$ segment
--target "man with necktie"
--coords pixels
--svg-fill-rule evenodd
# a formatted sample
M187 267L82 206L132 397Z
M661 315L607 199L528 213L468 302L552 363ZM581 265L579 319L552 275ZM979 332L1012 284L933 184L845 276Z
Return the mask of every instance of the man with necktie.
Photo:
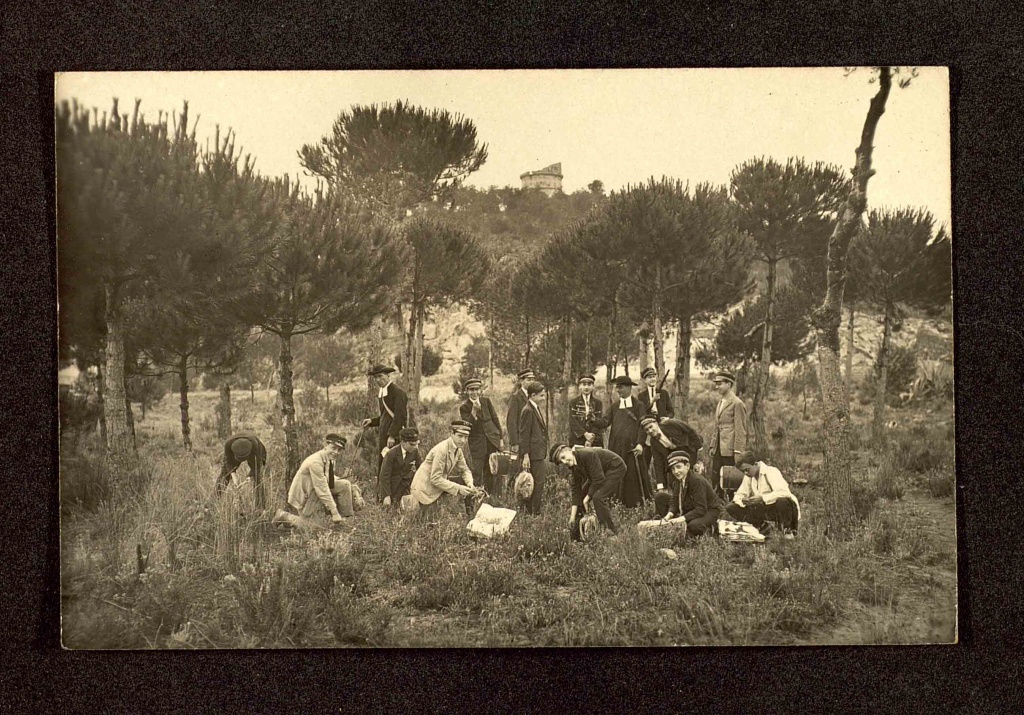
M510 451L520 456L519 444L519 421L522 411L529 399L526 390L526 382L534 380L534 372L528 368L517 373L516 380L516 389L509 398L507 406L506 425L507 437Z
M595 381L593 375L585 374L578 378L579 393L569 404L570 418L570 444L590 447L604 447L603 431L607 426L604 416L602 402L593 393Z
M712 467L711 480L719 496L724 498L725 492L722 483L722 468L726 466L735 466L735 458L744 452L747 447L747 409L744 403L734 392L735 378L730 372L718 372L713 378L714 387L722 396L716 410L715 421L715 428L710 447L712 459Z
M488 493L498 497L501 492L501 480L495 480L489 465L489 455L502 450L502 429L496 412L490 399L482 394L482 381L473 377L465 382L463 387L466 398L459 406L460 417L471 425L468 447L471 460L470 464L476 484L481 484Z
M414 428L403 428L400 432L400 444L390 449L385 455L382 465L380 481L384 495L383 504L397 510L403 496L409 494L414 473L419 466L422 460L419 450L419 432Z
M543 416L541 408L547 397L546 390L540 382L528 381L525 387L528 399L520 414L519 421L519 451L522 458L522 469L530 472L533 478L534 486L531 497L526 503L527 513L537 515L541 513L546 478L549 470L547 461L549 446L548 426Z
M483 491L475 486L472 473L466 459L466 450L471 429L471 425L461 419L451 421L451 436L434 446L429 452L415 472L410 489L410 493L416 506L425 517L437 513L439 497L445 494L463 498L467 515L472 515L474 499L483 495Z
M658 373L653 367L647 367L642 372L643 388L638 395L638 399L644 410L644 415L651 414L657 417L659 421L674 417L674 409L670 395L666 390L657 386L658 380Z
M335 459L346 447L346 438L334 433L326 435L323 448L308 457L302 462L293 479L288 492L287 504L294 512L305 518L323 518L328 515L333 524L353 515L355 508L363 502L357 486L352 485L348 479L335 478Z

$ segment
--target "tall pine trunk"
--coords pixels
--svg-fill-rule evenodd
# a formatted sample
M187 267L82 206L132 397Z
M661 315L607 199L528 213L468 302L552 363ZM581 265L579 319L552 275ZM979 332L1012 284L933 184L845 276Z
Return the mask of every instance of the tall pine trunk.
M179 380L180 410L180 420L183 445L188 452L192 450L192 444L190 432L188 389L188 370L187 357L183 357L180 361L177 367L177 375Z
M230 385L225 381L219 386L219 402L217 412L217 431L219 439L227 439L232 434L231 393Z
M841 311L847 274L847 261L850 243L859 227L867 202L867 183L872 174L871 159L875 129L884 111L891 84L890 68L884 66L880 71L879 91L871 101L856 154L856 161L849 195L828 243L827 256L827 289L822 305L812 313L812 323L816 332L823 419L825 496L823 510L827 532L834 538L845 538L853 532L856 522L852 492L852 473L849 445L850 411L848 395L840 369L841 363L839 333L842 319Z
M853 384L852 379L852 375L854 351L854 324L855 310L852 303L849 308L847 328L847 350L846 355L845 378L847 385L848 392L852 392Z
M653 297L653 311L652 319L654 359L659 382L665 373L664 342L664 336L661 318L662 309L661 304L661 270L660 267L656 270L655 279L655 289Z
M101 442L105 447L107 443L107 424L105 408L105 369L102 363L97 366L97 402L99 409L99 427Z
M494 342L493 338L494 334L494 318L492 313L490 317L490 328L488 334L488 385L492 390L494 387L494 353L493 346Z
M295 474L301 464L295 418L295 409L293 395L293 382L291 340L290 332L280 332L279 387L280 408L282 419L282 428L284 432L286 452L286 466L285 471L286 479L282 480L286 490L290 477Z
M755 375L755 381L750 420L753 429L754 447L757 452L764 453L768 445L764 414L770 376L777 275L777 260L768 260L767 287L767 307L764 325L762 347L760 360Z
M585 327L585 339L584 362L585 360L584 370L589 372L595 369L595 366L593 360L591 338L592 318L588 318Z
M118 296L115 288L107 286L105 290L106 308L106 334L104 355L105 369L103 410L106 424L106 453L109 461L114 482L118 490L125 485L134 462L135 452L127 411L127 402L125 384L125 349L124 340L125 328L123 315L118 304Z
M408 383L409 392L408 399L408 425L416 427L420 414L420 392L422 380L422 367L424 348L424 326L426 318L426 305L421 303L414 306L412 311L415 316L411 362L411 371Z
M892 315L893 311L891 304L887 303L884 310L883 321L883 331L876 366L875 401L872 428L872 437L876 447L883 447L886 441L885 418L887 390L887 381L893 319Z
M567 316L564 320L563 361L562 367L561 408L561 414L559 418L559 428L556 434L568 434L568 426L569 404L571 399L569 386L572 382L573 327L571 317Z
M683 419L687 413L688 397L690 389L690 362L692 338L692 317L678 318L679 327L677 334L677 350L675 376L677 415Z
M615 344L615 339L618 307L617 294L613 300L612 309L610 313L608 335L606 350L606 375L605 398L606 405L611 403L613 388L612 382L617 361L617 347Z
M369 375L370 369L376 364L380 362L383 349L383 318L378 316L373 319L370 327L366 366L366 383L367 387L365 405L365 413L367 417L375 417L379 415L380 411L378 400L379 389L373 377ZM377 441L376 428L366 428L363 433L363 439L361 447L363 456L375 475L379 470L379 462L381 458L376 448Z
M638 335L639 357L639 365L640 375L650 364L650 354L652 339L649 327L646 322L642 325Z

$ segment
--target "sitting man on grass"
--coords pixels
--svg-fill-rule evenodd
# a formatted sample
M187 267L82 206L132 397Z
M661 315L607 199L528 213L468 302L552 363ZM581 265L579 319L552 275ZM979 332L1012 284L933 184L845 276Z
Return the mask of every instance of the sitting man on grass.
M422 461L419 451L419 432L414 428L405 427L400 430L400 444L393 447L387 452L383 460L380 477L381 491L383 495L383 505L397 511L403 497L409 494L414 474Z
M305 459L295 474L288 492L288 506L301 517L308 519L322 519L329 516L332 523L340 523L344 518L351 517L356 509L361 508L363 500L358 487L348 480L335 477L335 459L346 448L346 437L331 433L325 436L323 448Z
M484 495L483 490L474 486L473 476L466 459L466 452L471 426L467 421L459 419L451 422L451 436L433 447L415 472L410 489L410 493L415 506L425 517L436 513L439 497L446 493L458 497L463 497L467 515L472 515L474 510L474 500Z
M672 500L664 517L665 522L680 517L685 520L685 532L688 537L716 533L717 523L723 513L722 503L711 484L702 476L690 471L691 457L689 451L677 450L668 455L667 462L674 480Z
M571 509L569 523L572 540L582 540L579 523L588 504L592 504L599 524L616 535L617 531L609 507L609 500L618 493L620 483L626 472L626 464L615 452L599 447L582 447L572 448L562 442L553 446L548 460L554 464L563 464L570 468Z
M726 508L728 513L733 519L751 524L764 533L768 533L773 527L777 528L788 538L793 538L797 530L800 516L800 508L797 499L792 493L787 482L777 468L767 465L753 453L748 451L737 457L737 466L744 474L743 482Z

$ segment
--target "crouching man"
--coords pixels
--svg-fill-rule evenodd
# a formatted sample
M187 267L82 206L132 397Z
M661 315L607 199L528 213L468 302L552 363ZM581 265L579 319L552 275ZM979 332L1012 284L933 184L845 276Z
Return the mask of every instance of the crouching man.
M323 449L311 455L304 460L294 476L288 492L288 506L301 517L315 520L329 517L332 523L338 523L354 514L354 510L362 506L363 500L358 488L348 480L335 477L335 459L346 447L346 438L336 434L328 434L325 438Z
M744 452L737 460L737 466L744 474L743 481L727 508L728 514L734 519L751 524L760 531L766 531L774 527L780 530L787 538L791 538L797 531L800 515L800 508L797 499L779 470L764 463L751 452Z
M680 516L685 520L686 534L694 536L715 533L718 519L723 515L723 506L713 487L705 478L691 471L691 454L684 450L676 450L669 454L667 460L668 466L674 479L674 487L668 511L664 517L666 521Z
M472 474L466 459L466 450L471 429L471 424L461 419L452 421L450 437L434 446L427 454L413 476L410 492L415 506L425 517L436 513L438 500L445 493L458 497L463 497L467 515L472 515L475 498L484 496L483 490L475 487Z
M609 500L616 495L627 468L622 458L612 451L597 447L582 447L572 448L565 444L556 444L551 448L549 461L570 467L570 487L572 503L569 522L573 540L580 540L579 523L588 505L592 505L598 522L614 534L618 533L609 508Z
M410 494L411 485L415 472L423 461L419 452L419 434L416 429L407 427L400 430L400 444L391 448L384 457L381 469L380 480L384 506L397 510L403 497Z

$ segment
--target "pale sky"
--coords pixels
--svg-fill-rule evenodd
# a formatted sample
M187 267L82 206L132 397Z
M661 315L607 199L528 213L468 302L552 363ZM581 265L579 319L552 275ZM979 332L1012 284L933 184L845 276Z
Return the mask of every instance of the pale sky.
M212 134L217 124L235 130L238 146L255 157L257 170L266 175L302 175L297 151L328 133L339 112L353 105L405 100L427 108L443 108L474 120L479 140L488 144L489 159L466 183L475 186L521 186L519 174L561 161L564 191L573 192L600 178L608 191L663 175L691 182L726 183L734 165L763 154L783 161L792 156L851 167L868 105L878 86L867 82L871 72L862 69L845 78L843 69L744 69L252 72L155 72L63 73L56 76L56 101L74 98L86 106L108 111L113 97L119 97L121 112L130 111L137 97L146 116L155 118L158 110L178 111L187 98L192 121L199 115L199 138ZM922 68L906 90L894 86L877 132L873 162L877 173L868 185L869 208L909 206L929 209L940 224L951 225L948 69Z

